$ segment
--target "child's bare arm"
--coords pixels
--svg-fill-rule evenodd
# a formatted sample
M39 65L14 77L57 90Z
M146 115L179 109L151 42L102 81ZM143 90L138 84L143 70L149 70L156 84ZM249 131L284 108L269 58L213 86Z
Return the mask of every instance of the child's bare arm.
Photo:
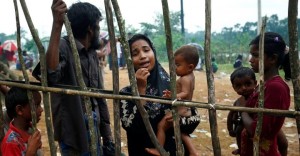
M227 129L228 131L230 136L235 137L234 131L233 128L233 116L234 112L233 111L229 111L227 118Z

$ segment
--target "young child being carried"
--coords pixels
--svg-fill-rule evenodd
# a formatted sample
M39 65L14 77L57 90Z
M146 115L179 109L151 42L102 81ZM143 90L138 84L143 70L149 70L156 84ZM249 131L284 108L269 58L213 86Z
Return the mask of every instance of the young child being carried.
M247 100L257 87L257 82L254 71L251 69L247 67L242 67L238 68L231 74L230 79L233 88L237 93L237 94L242 96ZM236 137L236 141L238 146L238 149L233 151L232 154L237 155L241 154L240 153L241 143L241 133L244 128L242 121L240 112L235 111L231 111L228 113L227 120L227 128L230 136L232 137ZM280 130L277 139L279 151L280 152L282 156L286 155L287 151L287 142L284 134L282 130ZM241 106L238 98L234 103L233 105L236 106Z
M242 96L247 100L250 95L252 94L255 89L257 85L257 81L253 70L247 67L242 67L238 68L231 74L230 79L233 88L236 92L237 94ZM241 133L243 129L242 121L241 120L241 116L240 112L234 111L229 111L227 118L227 128L230 136L232 137L236 137L236 141L238 146L238 149L233 151L232 154L237 155L239 154L240 147L241 141ZM239 103L239 99L238 99L234 102L233 106L241 106Z
M12 87L8 92L5 98L5 103L7 111L8 116L13 120L10 122L9 129L1 143L1 151L3 156L34 156L38 155L38 156L42 154L39 149L41 148L42 144L41 139L41 135L39 131L31 132L31 111L27 94L27 91L28 90L16 87ZM34 103L36 106L36 111L37 123L40 119L42 111L43 113L43 109L41 106L41 96L39 92L33 91L33 95Z
M177 76L180 76L176 83L177 95L177 99L182 100L187 100L191 101L192 100L195 82L195 77L193 71L197 65L199 58L197 48L191 45L184 45L175 51L174 58L175 59L176 71ZM186 146L190 156L199 156L196 149L191 141L189 134L192 133L199 123L195 125L194 130L185 131L185 129L181 128L181 135L182 139ZM169 113L159 122L158 127L157 134L157 138L160 144L164 146L165 140L165 132L170 128L165 126L166 120L172 120L172 115L173 114ZM178 113L181 118L188 117L192 115L190 107L180 106L178 109ZM159 155L159 153L156 149L146 148L146 151L154 155ZM170 98L171 96L171 92L165 89L163 97Z

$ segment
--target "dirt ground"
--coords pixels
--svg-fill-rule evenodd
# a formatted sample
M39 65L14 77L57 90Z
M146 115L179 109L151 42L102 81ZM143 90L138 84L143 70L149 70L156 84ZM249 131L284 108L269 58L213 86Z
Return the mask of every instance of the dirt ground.
M193 134L192 137L193 142L201 156L208 156L213 155L209 122L208 117L208 111L204 109L198 109L201 114L201 122ZM233 90L229 79L230 73L226 73L219 71L215 75L215 87L216 103L223 104L232 105L233 101L239 96ZM226 127L226 123L228 111L217 111L218 129L218 134L220 142L221 147L222 155L226 156L228 155L232 155L231 152L236 149L235 138L230 137ZM299 145L297 137L297 132L296 127L295 120L290 118L286 118L285 123L283 129L287 137L289 143L288 152L288 156L299 156ZM206 78L206 73L203 71L195 71L196 83L193 101L207 102L208 98ZM38 125L38 127L41 131L43 136L43 150L46 156L50 155L46 131L45 120L43 118ZM120 88L126 87L129 83L128 78L128 74L127 70L120 70ZM105 88L111 90L112 88L112 72L105 68ZM123 153L127 153L126 139L126 135L124 129L121 132L122 148ZM110 112L111 118L112 123L113 121L113 109L112 100L108 98L108 104ZM292 99L294 98L292 88L291 82L288 82L291 89L291 95ZM292 101L290 109L294 111L294 106ZM167 72L169 70L166 68ZM112 127L113 129L113 122Z

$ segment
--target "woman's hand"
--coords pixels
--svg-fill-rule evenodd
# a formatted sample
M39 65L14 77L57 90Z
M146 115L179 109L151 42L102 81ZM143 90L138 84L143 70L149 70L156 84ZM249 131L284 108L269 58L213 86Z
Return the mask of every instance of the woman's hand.
M140 95L145 95L146 91L147 83L147 79L149 75L150 77L150 73L147 68L141 68L137 70L135 74L137 80L137 84L138 90Z
M162 129L164 132L169 129L169 128L173 126L173 122L172 113L170 112L166 114L159 123L158 125L158 129Z
M170 91L166 89L166 90L163 91L163 97L166 98L171 98L171 91Z

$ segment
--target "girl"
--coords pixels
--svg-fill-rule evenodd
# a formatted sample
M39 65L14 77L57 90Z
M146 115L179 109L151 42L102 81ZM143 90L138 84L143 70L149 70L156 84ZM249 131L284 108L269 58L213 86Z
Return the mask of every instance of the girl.
M156 53L151 41L145 35L135 34L129 41L129 45L132 59L135 71L136 71L135 75L136 77L138 90L140 95L149 95L161 97L163 96L163 91L167 89L170 90L169 83L169 76L159 63L156 58ZM121 101L120 109L122 126L125 130L127 135L128 146L128 150L129 156L148 156L151 155L144 150L147 148L154 148L154 147L147 132L141 116L137 109L136 105L134 101L126 100ZM154 103L149 101L142 101L143 104L149 116L150 123L155 133L157 130L157 126L159 122L165 115L165 114L171 110L171 105L167 105L158 103ZM174 132L173 128L169 128L166 134L166 138L164 148L169 152L171 156L175 155L176 147L175 148ZM192 109L192 116L185 119L187 121L189 120L190 122L184 122L183 126L188 129L193 128L195 123L198 124L200 118L196 109ZM121 90L121 92L131 92L130 85ZM171 121L166 123L165 127L172 127L173 123Z
M266 32L264 42L264 79L265 83L264 90L264 108L288 110L290 105L290 92L289 88L282 78L279 75L279 68L283 66L289 66L289 59L285 59L285 51L286 45L283 39L279 34L272 32ZM262 131L260 136L260 140L259 155L270 156L278 156L280 155L278 150L277 137L284 122L285 117L279 117L268 115L264 115L263 118ZM250 114L246 112L241 112L244 129L242 132L241 156L248 156L253 155L253 139L257 122L257 114ZM250 63L253 70L257 73L259 70L259 45L260 35L250 42L250 52L251 56ZM257 87L254 93L248 98L247 102L241 98L241 103L248 107L258 107L259 91ZM286 77L290 77L290 73L288 70L284 70L286 75ZM286 60L286 62L282 61Z

